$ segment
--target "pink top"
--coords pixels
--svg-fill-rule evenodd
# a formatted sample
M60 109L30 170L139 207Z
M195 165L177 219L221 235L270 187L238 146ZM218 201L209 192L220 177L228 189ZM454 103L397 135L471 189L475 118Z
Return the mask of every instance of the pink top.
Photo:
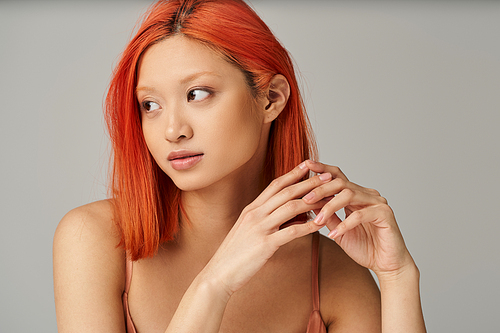
M312 257L312 295L313 309L310 315L306 333L326 333L326 328L321 316L319 308L319 287L318 283L319 255L319 233L317 232L313 234ZM122 296L122 300L126 319L127 333L137 333L132 319L130 313L128 305L128 294L130 287L132 277L133 263L131 260L127 259L126 264L126 283L124 292Z

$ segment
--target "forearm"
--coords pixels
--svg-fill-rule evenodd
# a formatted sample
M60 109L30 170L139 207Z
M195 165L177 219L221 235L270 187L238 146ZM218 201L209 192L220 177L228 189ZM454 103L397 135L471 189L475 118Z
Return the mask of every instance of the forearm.
M184 295L165 333L202 332L207 333L214 332L218 332L229 297L225 291L220 288L214 280L210 278L202 271L195 279Z
M388 333L394 332L417 333L426 332L421 305L419 285L420 274L417 267L413 265L401 273L388 276L379 276L381 292L382 310L382 333Z

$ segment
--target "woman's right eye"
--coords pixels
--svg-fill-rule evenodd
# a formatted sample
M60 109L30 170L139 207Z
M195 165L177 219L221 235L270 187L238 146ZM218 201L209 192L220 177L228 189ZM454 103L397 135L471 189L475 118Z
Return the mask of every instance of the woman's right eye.
M151 101L146 101L142 103L142 107L146 112L150 112L156 110L160 108L159 104L156 103Z

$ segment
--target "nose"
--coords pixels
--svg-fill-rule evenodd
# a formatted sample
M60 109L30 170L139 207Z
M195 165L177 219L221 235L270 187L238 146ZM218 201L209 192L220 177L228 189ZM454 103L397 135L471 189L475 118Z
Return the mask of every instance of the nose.
M193 130L185 116L184 117L181 110L179 111L173 111L169 112L165 134L165 140L172 142L177 142L184 139L190 139L193 135Z

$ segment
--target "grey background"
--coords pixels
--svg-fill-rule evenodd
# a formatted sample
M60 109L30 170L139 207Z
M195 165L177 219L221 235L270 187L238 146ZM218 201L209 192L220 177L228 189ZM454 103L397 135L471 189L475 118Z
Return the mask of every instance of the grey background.
M379 190L389 201L395 212L409 248L422 272L422 299L429 332L499 332L500 289L499 244L500 80L500 3L492 1L337 1L307 2L253 1L255 8L293 55L299 69L308 111L318 139L322 161L340 166L353 181ZM72 208L107 196L105 187L108 147L101 114L103 98L112 68L125 44L137 19L149 2L0 1L0 90L1 98L0 145L0 205L1 217L0 250L0 332L56 332L52 279L51 240L58 221Z

